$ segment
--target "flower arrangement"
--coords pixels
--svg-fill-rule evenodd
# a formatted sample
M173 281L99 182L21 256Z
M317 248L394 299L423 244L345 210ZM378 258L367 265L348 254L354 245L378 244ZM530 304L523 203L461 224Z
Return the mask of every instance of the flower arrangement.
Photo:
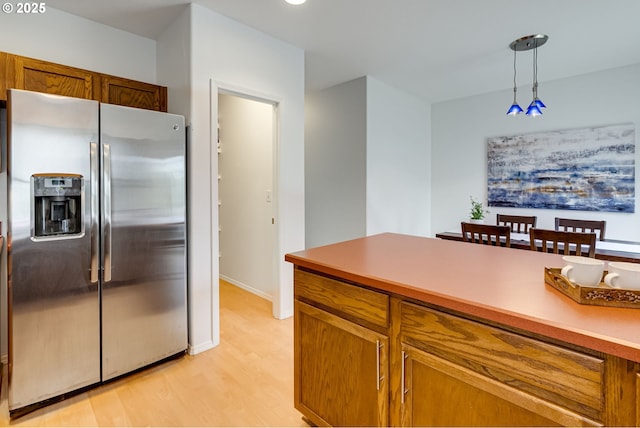
M485 216L485 215L489 213L489 211L484 209L482 202L477 201L472 197L470 197L471 204L470 217L473 220L483 220Z

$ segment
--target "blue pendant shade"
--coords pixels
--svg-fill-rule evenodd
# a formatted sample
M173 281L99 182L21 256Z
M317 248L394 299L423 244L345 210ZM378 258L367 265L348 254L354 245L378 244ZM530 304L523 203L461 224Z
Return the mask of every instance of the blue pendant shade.
M537 89L538 89L537 74L537 70L534 74L534 79L536 79L534 82L532 89L533 93L533 98L531 104L531 105L535 105L539 110L543 108L546 108L546 105L538 98L538 94Z
M535 104L539 109L546 108L546 105L536 96L533 101Z
M539 107L533 102L529 105L529 106L526 113L527 116L531 116L533 117L537 116L542 115L542 113Z
M523 113L525 111L516 103L518 102L514 102L513 106L512 104L511 106L506 114L508 115L515 116L515 115Z

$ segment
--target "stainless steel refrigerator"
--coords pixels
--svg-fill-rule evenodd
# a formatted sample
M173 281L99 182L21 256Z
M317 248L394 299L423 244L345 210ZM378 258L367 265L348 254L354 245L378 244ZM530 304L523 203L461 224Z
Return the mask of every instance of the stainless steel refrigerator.
M7 107L8 137L8 230L9 352L9 408L12 412L113 378L182 352L187 348L185 180L185 132L183 116L99 103L95 101L57 96L18 90L9 90Z

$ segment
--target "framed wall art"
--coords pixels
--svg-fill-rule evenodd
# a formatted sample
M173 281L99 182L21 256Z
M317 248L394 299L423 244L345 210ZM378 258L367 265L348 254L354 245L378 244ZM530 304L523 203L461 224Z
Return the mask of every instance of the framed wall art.
M488 171L488 205L496 207L514 207L633 213L635 205L635 128L633 123L607 126L553 131L519 135L488 138L487 145Z

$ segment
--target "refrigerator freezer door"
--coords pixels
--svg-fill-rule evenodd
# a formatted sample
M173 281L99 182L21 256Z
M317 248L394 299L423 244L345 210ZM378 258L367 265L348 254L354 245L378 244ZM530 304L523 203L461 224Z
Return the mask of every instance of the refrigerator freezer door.
M103 380L110 379L185 350L187 346L185 212L185 139L184 118L180 116L112 105L101 104L101 133L103 177L103 251L104 281L102 285L102 362Z
M8 151L8 274L10 321L10 362L9 409L14 410L96 383L100 382L100 316L98 283L90 281L91 257L91 142L98 142L98 103L94 101L48 95L10 89L8 99L9 146ZM39 239L34 232L34 217L39 203L40 214L47 209L46 221L64 221L64 217L82 216L81 231ZM53 175L64 174L82 178L81 197L74 196L72 202L62 195L69 180L46 178L48 196L39 200L33 186L35 174Z

